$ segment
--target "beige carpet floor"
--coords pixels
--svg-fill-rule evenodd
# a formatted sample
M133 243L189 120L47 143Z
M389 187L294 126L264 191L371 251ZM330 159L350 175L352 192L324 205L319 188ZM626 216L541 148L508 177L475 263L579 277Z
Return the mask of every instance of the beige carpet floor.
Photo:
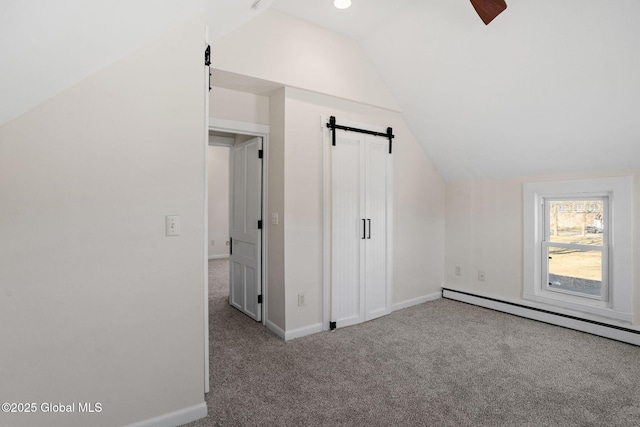
M191 427L221 426L640 426L640 347L630 345L449 300L438 300L395 312L382 318L355 326L284 342L261 325L229 306L225 261L210 261L210 288L211 391L206 397L209 413L208 417L187 425Z

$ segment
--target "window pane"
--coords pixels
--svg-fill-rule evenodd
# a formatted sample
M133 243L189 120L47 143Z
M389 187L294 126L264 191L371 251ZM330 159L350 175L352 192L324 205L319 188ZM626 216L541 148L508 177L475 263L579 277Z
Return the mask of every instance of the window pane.
M576 292L596 296L602 296L602 252L598 250L589 251L585 250L551 247L548 248L548 289L553 290L562 290Z
M549 201L548 223L549 225L549 242L576 243L594 245L603 245L603 200L567 200Z

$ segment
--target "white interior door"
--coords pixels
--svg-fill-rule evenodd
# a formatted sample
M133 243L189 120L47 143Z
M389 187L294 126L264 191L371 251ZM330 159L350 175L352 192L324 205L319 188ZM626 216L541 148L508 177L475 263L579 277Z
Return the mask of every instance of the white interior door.
M364 187L365 183L364 156L364 134L336 131L336 146L332 147L331 164L331 200L332 204L331 235L331 321L336 322L341 327L364 322L365 272L363 263L367 225L365 218L365 199Z
M235 145L231 147L230 160L231 187L230 192L230 233L231 237L230 260L230 281L229 300L230 304L255 320L260 321L262 317L261 299L262 295L261 264L261 230L258 223L261 219L262 191L262 161L261 157L262 143L262 138L258 137Z
M336 130L336 145L331 147L331 247L330 323L336 322L333 327L341 327L363 322L388 314L391 310L392 290L390 242L391 238L390 223L391 219L392 164L388 140L366 134Z

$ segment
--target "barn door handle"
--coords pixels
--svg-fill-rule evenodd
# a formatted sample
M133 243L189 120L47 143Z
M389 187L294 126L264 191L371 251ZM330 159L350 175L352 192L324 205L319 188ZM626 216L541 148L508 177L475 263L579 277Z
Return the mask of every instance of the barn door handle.
M366 237L366 220L364 219L362 219L363 225L363 230L362 239L365 239Z
M367 239L371 239L371 219L368 219L369 231Z

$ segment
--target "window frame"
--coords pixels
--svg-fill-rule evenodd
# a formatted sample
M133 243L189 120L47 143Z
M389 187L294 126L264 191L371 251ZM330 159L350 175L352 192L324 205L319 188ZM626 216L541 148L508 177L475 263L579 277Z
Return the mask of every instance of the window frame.
M550 305L560 308L629 322L633 321L632 280L633 259L632 254L633 245L632 230L633 209L632 190L633 178L628 176L618 177L523 183L524 249L523 282L523 300ZM570 293L547 290L542 281L545 273L543 266L543 243L546 231L544 204L545 200L558 199L569 199L574 200L606 196L608 202L606 211L608 216L607 259L603 259L603 277L606 273L608 284L607 299L596 299Z

